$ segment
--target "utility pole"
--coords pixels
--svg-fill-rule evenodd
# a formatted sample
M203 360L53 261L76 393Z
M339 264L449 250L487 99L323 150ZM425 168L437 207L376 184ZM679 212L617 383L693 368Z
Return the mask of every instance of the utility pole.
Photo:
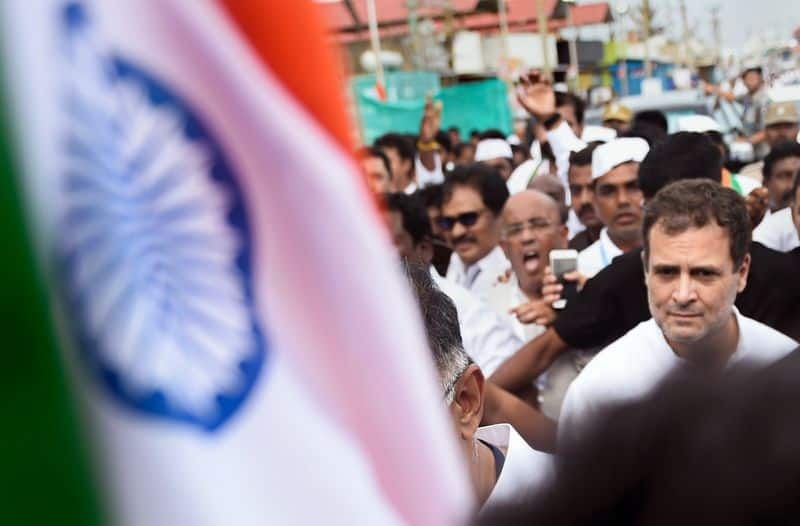
M498 0L498 13L501 36L503 55L503 60L506 61L509 59L508 25L505 0Z
M567 7L567 24L571 33L569 41L569 58L570 62L568 80L572 80L571 87L574 91L577 91L579 83L579 66L576 41L577 37L577 29L574 24L573 15L573 11L575 4L575 0L565 0Z
M683 59L687 67L693 68L694 62L692 55L691 48L689 44L690 35L687 11L685 0L680 0L680 7L682 27L682 35Z
M376 86L379 96L382 100L386 98L384 72L382 62L381 50L375 5L375 0L367 0L367 11L370 37L372 50L376 60Z
M714 38L715 50L715 62L718 63L721 61L722 53L721 34L720 19L720 5L716 5L711 8L712 26Z
M642 0L642 15L643 27L644 49L644 70L645 78L650 78L652 75L652 64L650 56L649 43L651 32L651 13L649 0Z
M551 66L549 62L548 51L548 40L547 15L545 9L544 0L537 0L538 14L538 19L537 23L541 39L541 43L543 58L543 70L545 78L551 81L553 79Z

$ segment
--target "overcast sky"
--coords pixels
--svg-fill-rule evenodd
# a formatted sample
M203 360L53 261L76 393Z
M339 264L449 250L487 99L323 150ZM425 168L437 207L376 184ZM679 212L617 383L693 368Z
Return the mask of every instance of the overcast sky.
M710 9L715 6L720 6L721 33L723 47L740 50L749 35L755 32L759 33L768 30L776 31L780 37L791 38L792 30L800 25L800 0L686 0L689 25L699 37L709 43L713 42L713 36ZM678 0L651 0L651 4L656 10L656 23L675 28L675 35L679 36L682 28ZM640 0L608 0L611 5L626 3L630 6L640 5ZM591 3L593 0L580 3Z

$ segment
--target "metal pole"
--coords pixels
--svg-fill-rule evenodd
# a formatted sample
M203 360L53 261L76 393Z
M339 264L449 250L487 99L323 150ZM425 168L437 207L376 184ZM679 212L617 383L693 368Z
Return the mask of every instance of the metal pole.
M506 61L509 56L508 29L507 13L505 4L505 0L498 0L498 13L500 28L503 53L503 57Z
M370 36L372 50L376 58L376 83L380 85L381 89L385 89L384 71L382 64L381 50L375 5L374 0L367 0L367 11Z
M537 0L538 14L538 19L537 24L540 32L543 58L543 72L546 79L552 80L552 71L548 55L548 42L547 15L545 9L544 0Z
M642 10L644 41L644 70L645 78L650 78L652 75L652 65L650 57L649 42L651 30L651 16L649 0L642 0Z
M573 84L572 89L577 91L579 82L579 66L576 41L577 37L577 29L574 24L573 15L574 3L570 3L567 7L567 15L568 19L567 22L571 32L571 37L569 41L570 70L573 80Z

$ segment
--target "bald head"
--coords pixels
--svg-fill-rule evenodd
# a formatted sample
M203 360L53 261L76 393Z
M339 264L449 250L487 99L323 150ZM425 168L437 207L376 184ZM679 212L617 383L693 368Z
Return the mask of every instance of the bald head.
M535 177L531 180L528 186L528 189L533 190L537 190L546 194L556 201L556 203L565 203L565 188L557 177L549 174L543 174Z
M507 225L515 219L524 216L529 211L538 211L545 217L557 224L561 224L560 208L558 203L553 197L542 191L533 189L529 189L512 195L507 201L504 207L502 216L503 224Z
M520 287L531 300L541 296L541 288L544 271L551 249L566 249L568 232L563 222L558 203L550 196L537 190L527 190L509 197L502 212L503 232L500 244L512 266Z

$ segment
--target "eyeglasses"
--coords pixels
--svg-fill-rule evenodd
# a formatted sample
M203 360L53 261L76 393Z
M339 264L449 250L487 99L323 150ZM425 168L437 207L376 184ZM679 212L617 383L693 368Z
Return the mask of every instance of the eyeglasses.
M514 223L507 226L504 230L505 236L508 238L520 237L526 228L529 228L536 234L540 233L548 229L553 223L547 219L541 218L534 218L522 223Z
M440 228L445 231L450 231L454 227L456 223L459 223L465 227L470 227L475 225L480 215L486 211L485 210L472 211L463 213L456 216L441 216L437 219L437 223Z

